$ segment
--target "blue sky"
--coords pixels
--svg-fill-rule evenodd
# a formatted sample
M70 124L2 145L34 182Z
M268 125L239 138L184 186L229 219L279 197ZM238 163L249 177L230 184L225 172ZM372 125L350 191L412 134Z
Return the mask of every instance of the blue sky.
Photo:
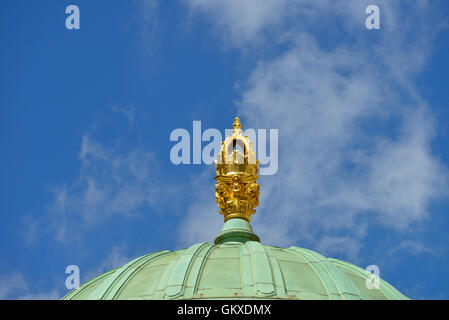
M251 223L264 244L305 247L362 266L378 264L382 277L412 299L449 299L449 265L449 172L449 92L447 88L449 73L449 5L444 1L316 1L308 0L224 1L189 0L173 1L1 1L0 100L1 111L0 205L0 299L56 299L67 293L65 267L78 264L83 281L143 254L164 249L177 250L200 241L212 241L223 223L214 200L214 167L205 165L173 165L170 160L170 132L179 127L192 132L192 121L200 119L203 128L230 129L234 116L240 116L244 127L279 129L279 171L273 176L261 176L261 203ZM381 14L381 30L365 29L366 5L378 4ZM72 3L80 6L81 29L67 31L65 8Z

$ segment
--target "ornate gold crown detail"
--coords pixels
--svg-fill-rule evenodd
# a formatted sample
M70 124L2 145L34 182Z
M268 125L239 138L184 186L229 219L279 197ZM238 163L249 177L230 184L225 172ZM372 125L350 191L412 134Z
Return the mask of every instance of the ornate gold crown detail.
M220 213L224 215L224 221L234 218L241 218L249 222L251 215L256 212L255 207L259 205L260 185L257 183L259 162L256 158L252 143L247 136L243 136L239 117L234 119L232 136L227 136L221 145L221 149L215 162L216 166L216 183L215 187L217 204L220 209Z

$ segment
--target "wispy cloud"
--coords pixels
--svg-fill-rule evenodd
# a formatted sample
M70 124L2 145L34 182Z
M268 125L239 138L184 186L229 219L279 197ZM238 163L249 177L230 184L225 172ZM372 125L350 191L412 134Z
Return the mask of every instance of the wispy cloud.
M358 254L368 226L373 223L405 233L413 223L421 222L430 216L429 205L435 200L447 196L448 171L431 149L431 142L436 132L431 109L421 97L413 78L422 70L431 51L433 39L443 24L424 0L416 7L414 2L406 2L406 17L403 8L398 2L378 1L382 11L382 28L376 38L367 41L367 31L364 27L364 9L369 2L301 1L288 2L280 1L220 1L214 2L193 0L186 2L195 12L206 14L218 33L228 45L245 48L249 44L256 56L262 39L262 46L281 41L288 45L269 58L261 58L257 66L240 88L241 98L237 105L239 111L249 122L248 127L279 128L279 170L276 176L261 178L262 188L261 204L253 223L256 230L266 242L281 245L306 244L326 254L342 254L353 258ZM336 25L342 25L346 35L342 41L332 44L320 43L315 35ZM200 218L191 224L207 226ZM271 28L273 32L279 31L274 35L265 31ZM295 21L286 18L296 15Z
M61 294L56 290L51 290L53 291L47 292L30 293L22 295L17 298L19 300L58 300L61 298Z
M32 300L55 300L60 298L60 295L57 290L52 290L48 292L37 292L33 291L27 283L23 275L17 271L11 273L0 276L0 300L7 299Z
M157 31L159 27L159 17L158 13L159 9L159 0L144 0L142 1L135 1L134 4L137 8L139 13L138 19L142 25L142 33L141 37L142 41L147 53L151 55L154 53L154 50L157 43Z
M22 274L21 274L17 272L13 272L13 273L6 275L1 275L0 278L0 299L6 299L15 293L26 290L27 286Z
M79 175L75 181L67 186L63 186L55 191L55 200L49 208L49 213L52 217L53 225L57 231L57 239L63 240L71 236L68 234L79 234L81 229L100 222L114 215L125 215L132 216L137 214L142 207L150 206L157 199L159 191L155 184L153 171L156 166L154 158L151 153L141 149L136 149L123 153L106 147L87 134L82 139L80 155L81 165Z
M409 240L403 240L399 245L393 248L388 252L388 256L392 256L398 252L402 250L409 252L415 255L419 255L424 254L435 256L439 256L447 250L439 247L432 246L428 246L420 242Z
M213 178L215 168L210 164L201 174L192 179L185 191L189 194L190 200L186 208L185 214L179 225L177 232L178 244L181 246L189 246L198 242L213 242L214 237L220 232L223 224L223 217L219 214L219 210L216 204L214 186L215 182Z
M128 120L129 127L132 127L134 123L135 118L135 114L136 108L132 106L131 107L127 107L111 106L110 109L115 112L118 113L125 115Z
M91 279L105 272L119 267L131 261L134 257L128 254L128 247L124 244L118 246L113 246L107 254L106 258L102 261L98 263L98 265L90 270L85 271L87 272L82 271L81 277L86 281Z
M25 234L28 242L32 242L41 234L52 233L59 242L75 241L81 241L86 232L115 216L134 218L139 217L143 210L151 210L156 213L166 202L173 188L163 188L165 182L158 172L158 163L152 153L140 146L132 147L125 146L118 142L107 146L95 139L93 132L87 132L82 137L79 155L80 166L78 176L73 180L52 188L53 200L48 206L45 214L40 217L24 217L23 221L26 228Z
M258 42L260 33L265 31L269 28L276 27L282 25L284 14L285 16L288 1L284 0L247 1L231 0L220 0L216 1L200 0L187 0L185 1L193 13L200 13L205 14L212 23L216 33L224 37L231 45L242 46L251 42Z

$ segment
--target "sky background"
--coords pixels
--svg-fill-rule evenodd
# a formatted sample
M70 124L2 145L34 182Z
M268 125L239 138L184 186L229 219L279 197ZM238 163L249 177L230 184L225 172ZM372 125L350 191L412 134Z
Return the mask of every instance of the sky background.
M0 218L0 299L58 299L69 292L65 285L67 265L79 265L82 282L151 251L182 249L202 240L212 242L224 222L215 203L213 165L173 165L170 160L170 133L178 127L192 132L192 121L200 119L203 128L230 129L235 116L241 117L243 128L279 129L279 169L275 175L261 177L261 202L251 222L263 244L304 247L360 266L379 265L381 277L412 299L449 299L449 58L449 2L441 0L385 1L248 0L110 1L103 0L41 1L6 0L0 3ZM380 6L381 30L365 29L365 9L370 3ZM80 30L65 29L66 7L71 4L80 6Z

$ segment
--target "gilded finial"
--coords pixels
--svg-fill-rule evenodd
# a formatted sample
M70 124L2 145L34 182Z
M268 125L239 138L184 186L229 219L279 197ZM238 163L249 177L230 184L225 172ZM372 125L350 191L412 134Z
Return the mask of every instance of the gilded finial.
M256 158L252 143L247 136L243 136L242 127L239 118L236 117L233 124L233 130L232 135L227 137L222 143L218 158L215 162L216 166L216 183L215 187L216 193L216 200L221 213L226 221L232 218L240 218L250 222L251 215L256 212L255 207L259 205L260 186L257 182L259 161ZM243 153L236 147L240 147Z
M233 127L233 131L235 131L239 129L241 129L241 123L239 118L237 116L234 120Z

